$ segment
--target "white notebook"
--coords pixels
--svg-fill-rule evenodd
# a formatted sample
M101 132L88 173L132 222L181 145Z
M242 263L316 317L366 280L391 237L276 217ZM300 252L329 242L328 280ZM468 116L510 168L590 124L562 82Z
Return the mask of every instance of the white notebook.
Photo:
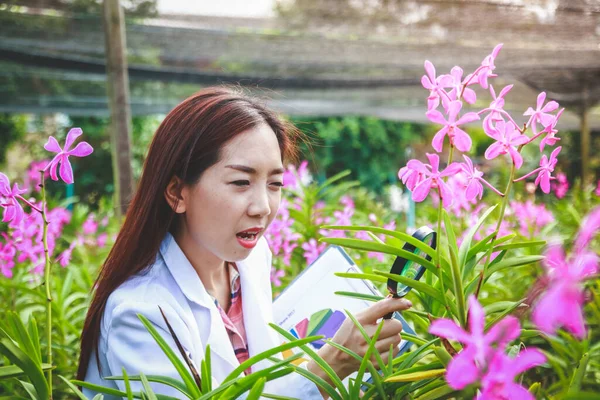
M353 315L375 303L369 301L334 294L339 291L360 293L381 296L381 293L369 281L338 277L335 272L345 272L358 273L362 272L354 263L348 254L340 246L330 246L307 268L273 301L274 322L297 338L323 334L327 338L331 339L347 317L344 310L348 310ZM404 331L414 335L414 331L398 312L393 316L402 322ZM411 343L403 339L399 346L397 356L406 351ZM324 344L323 340L311 343L313 349L317 350Z

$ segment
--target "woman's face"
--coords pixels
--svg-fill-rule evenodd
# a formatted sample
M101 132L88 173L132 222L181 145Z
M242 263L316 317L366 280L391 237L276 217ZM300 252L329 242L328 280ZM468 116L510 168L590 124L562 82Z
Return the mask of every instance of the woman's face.
M221 159L202 174L200 180L195 184L184 188L182 193L184 210L182 217L183 222L177 238L193 248L194 253L211 262L214 257L226 261L238 261L246 258L275 216L280 205L283 176L283 168L279 144L273 130L266 124L261 124L238 135L225 145L221 152Z

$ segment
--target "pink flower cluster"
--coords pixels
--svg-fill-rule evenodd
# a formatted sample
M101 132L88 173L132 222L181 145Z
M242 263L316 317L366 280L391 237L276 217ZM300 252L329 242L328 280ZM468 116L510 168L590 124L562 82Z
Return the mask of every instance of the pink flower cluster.
M556 176L556 180L552 182L551 186L552 190L557 198L560 199L564 198L566 195L570 186L567 177L565 173L560 172Z
M542 93L538 96L536 109L528 108L523 114L530 117L523 131L504 108L506 97L513 85L506 86L497 96L492 86L488 82L488 78L494 78L495 60L502 46L498 44L473 73L468 75L463 80L463 70L459 67L454 67L449 74L436 76L436 69L430 61L425 62L426 75L422 77L422 86L429 91L427 116L430 121L442 125L441 129L436 133L431 143L434 150L439 153L443 150L445 140L447 136L451 148L465 153L471 151L472 139L460 126L478 120L484 115L483 126L484 132L495 141L485 152L485 158L489 160L505 154L509 155L515 168L519 169L523 164L523 159L520 153L523 146L542 136L540 151L546 146L554 146L559 139L556 135L556 125L564 109L559 110L555 115L550 113L558 109L558 103L551 101L544 105L546 94ZM436 191L445 208L449 208L456 199L469 202L483 197L483 184L499 195L504 196L483 178L483 173L477 169L471 159L464 155L464 163L449 162L445 168L440 168L440 160L438 154L427 154L429 164L416 160L411 160L399 171L398 176L411 192L414 201L420 202L426 199L432 189ZM540 186L545 193L549 193L557 156L561 149L557 147L549 157L542 155L539 168L514 181L519 181L537 173L535 184ZM485 89L489 89L493 100L488 107L478 112L467 112L460 115L463 100L470 104L474 104L477 98L475 91L468 87L476 84ZM467 178L460 187L450 187L446 182L448 178L460 172L464 173ZM525 128L532 128L532 137L524 134ZM441 104L444 113L437 109Z
M481 400L512 399L532 399L536 398L525 388L515 382L517 376L529 369L542 364L546 361L545 357L538 349L530 348L522 351L514 358L507 356L507 345L519 337L521 332L520 323L514 316L506 316L485 332L485 312L474 296L470 296L468 300L469 310L468 322L469 326L469 332L465 331L452 320L443 318L436 320L430 325L429 333L451 340L458 341L463 345L463 349L452 359L447 368L446 379L450 387L457 390L461 390L472 384L478 384L480 392L476 398Z
M53 179L58 181L57 170L60 164L60 176L67 183L73 183L73 174L69 156L83 157L92 153L92 148L87 142L81 142L74 148L70 150L75 141L82 133L81 129L73 128L68 132L64 149L60 147L55 138L51 136L45 146L47 150L58 154L49 162L45 161L37 162L31 165L26 177L26 189L22 189L15 183L12 187L7 176L0 172L0 206L4 209L2 222L8 223L9 233L2 233L5 242L0 242L0 271L5 277L13 277L13 269L17 263L29 262L33 266L30 271L35 274L42 274L45 263L45 251L43 243L43 231L44 223L42 212L47 206L42 203L37 203L33 200L26 199L23 195L33 189L37 191L40 183L42 171ZM70 222L71 218L70 212L63 208L58 207L46 212L46 218L48 222L47 239L49 253L53 254L58 240L62 234L64 226ZM74 241L58 261L65 267L65 259L70 258L70 254L78 241ZM23 204L28 205L32 212L27 213L23 208Z
M291 262L291 257L294 250L298 245L298 241L302 236L298 233L293 231L292 227L294 223L294 219L290 217L289 209L290 205L288 200L283 197L277 215L273 221L266 230L265 235L270 248L274 255L282 255L284 265L289 266ZM274 270L272 273L272 283L279 287L281 284L280 278L286 274L283 270Z
M42 241L43 235L43 223L42 216L38 211L34 211L29 214L24 214L17 224L11 224L7 233L3 233L4 243L0 243L3 249L2 255L0 255L0 269L3 275L9 278L13 276L12 270L17 263L29 263L32 267L30 272L34 274L39 274L43 273L45 253ZM49 222L47 235L49 254L53 253L66 225L71 221L71 213L63 208L58 207L51 210L47 213L47 218Z
M519 234L525 237L530 238L537 236L542 228L555 221L555 219L552 213L548 210L544 204L534 204L530 199L525 202L511 201L510 204L510 211L513 215L516 224L518 224Z

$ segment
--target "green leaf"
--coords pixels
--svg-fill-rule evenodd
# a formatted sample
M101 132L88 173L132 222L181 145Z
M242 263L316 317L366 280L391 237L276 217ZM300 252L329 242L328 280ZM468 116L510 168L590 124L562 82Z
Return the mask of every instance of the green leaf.
M537 240L535 241L528 241L506 244L505 244L494 247L494 252L499 251L513 249L525 248L532 247L542 246L548 243L544 240Z
M0 366L0 380L4 380L13 378L18 377L26 374L22 369L15 365L9 365L7 366ZM51 364L42 364L42 371L46 371L53 368Z
M137 314L139 319L141 320L143 324L170 361L181 377L188 390L188 393L191 393L194 398L201 396L200 390L191 374L181 360L177 356L166 341L162 337L147 318L141 314Z
M78 380L72 380L71 382L79 386L92 390L92 391L118 397L127 397L128 395L127 393L116 389L105 387L87 382ZM160 400L180 400L180 399L173 397L165 395L155 395ZM141 393L135 391L134 396L136 398L141 398Z
M60 375L59 376L59 377L77 396L80 400L88 400L86 396L73 384L67 379L64 377Z
M342 179L351 174L351 170L345 170L338 173L324 181L318 188L318 192L326 188L331 185L337 181Z
M132 391L130 384L130 380L125 368L123 367L122 366L123 379L125 387L126 393L127 391L128 400L133 400L133 396Z
M531 256L523 256L505 259L493 265L490 265L486 273L486 280L494 273L506 268L510 268L528 265L542 260L546 257L538 255Z
M243 362L228 375L222 383L225 383L238 377L247 369L253 365L271 356L296 347L301 347L307 344L323 338L323 336L311 336L302 339L298 339L275 347L260 353Z
M0 354L2 354L10 360L14 364L24 371L29 378L36 392L40 399L45 399L49 397L49 390L47 382L40 365L33 359L16 346L9 338L4 337L0 339Z
M310 357L329 377L337 389L341 394L341 398L340 396L331 385L327 384L324 380L309 372L306 374L301 370L297 370L297 372L315 382L319 381L321 389L322 387L333 400L340 400L348 398L348 391L343 383L329 364L313 350L309 346L303 345L299 348ZM292 341L297 339L290 333L275 324L269 323L270 326L286 339Z
M247 400L259 400L263 391L266 382L266 378L262 378L258 379L258 380L253 386L248 395Z
M500 302L504 305L506 305L502 311L491 320L487 322L485 329L486 331L490 328L495 324L511 313L524 302L526 298L520 300L515 302ZM497 309L493 307L490 307L487 312L491 312ZM492 304L493 306L497 304Z
M40 347L33 344L27 329L16 312L9 312L7 315L7 323L11 326L14 336L12 337L17 343L20 349L28 356L33 359L36 364L41 364L41 354L36 350Z
M31 399L36 400L44 400L48 398L44 397L40 397L37 392L35 388L31 383L19 380L19 382L23 387L29 395Z
M339 273L335 273L335 276L346 278L359 279L371 280L371 281L379 283L387 283L387 279L381 276L375 275L376 274L358 273L347 273L337 272Z
M400 248L389 245L366 240L347 238L331 238L325 237L319 239L319 241L358 250L370 251L399 256L424 266L429 266L432 268L436 268L432 262L412 252L407 251Z
M420 240L413 237L413 236L406 233L387 229L379 227L367 226L355 226L333 225L325 225L320 227L323 229L328 229L350 231L365 231L377 234L382 234L393 237L400 240L411 244L428 255L433 258L436 257L436 250Z
M454 247L450 246L449 250L450 252L452 277L453 279L454 289L456 301L456 306L458 310L458 318L461 325L464 329L466 326L466 307L464 290L463 288L462 275L460 271L460 267L458 264L457 256L455 252Z
M375 271L375 275L380 275L386 278L388 278L403 284L419 291L425 293L439 301L443 304L445 303L441 292L430 286L425 283L409 278L400 275L383 272L379 271Z
M450 387L446 384L445 385L434 389L416 398L415 400L433 400L443 398L447 398L447 396L455 392L455 390Z
M144 388L144 392L149 400L158 400L158 399L151 387L148 380L142 372L140 376L143 388Z
M367 343L369 343L369 346L361 363L358 370L357 374L355 378L355 382L350 389L349 393L351 399L360 399L360 394L361 388L363 381L363 377L366 370L368 364L371 363L370 358L373 351L376 351L375 344L383 327L384 320L382 319L378 325L377 329L373 337L369 339L369 337L367 334ZM346 309L346 313L349 317L351 315ZM357 321L354 317L353 321ZM357 326L361 326L356 322Z
M464 267L466 263L468 254L471 247L471 244L474 236L479 229L483 223L496 208L497 204L487 209L482 216L478 220L471 228L464 237L458 252L458 261L459 267L465 275L465 271ZM462 278L465 278L464 274Z
M203 394L212 391L212 385L211 362L211 354L210 345L207 344L204 357L201 363L201 384L202 382L201 391Z
M584 353L579 361L577 366L574 372L569 386L568 393L572 394L580 391L582 382L585 376L586 371L589 360L589 353Z
M458 254L459 250L457 245L456 236L451 222L450 217L445 209L442 209L442 213L444 222L444 226L447 234L448 244L451 250L456 254Z
M363 293L348 292L342 291L336 291L335 294L338 295L363 300L376 302L381 300L385 298L382 296L365 294Z
M160 383L174 388L178 390L188 398L194 398L192 394L188 391L186 386L180 381L174 378L166 376L152 375L145 375L146 380L150 382ZM114 380L125 381L125 377L129 381L142 381L141 375L126 375L126 371L123 369L124 374L121 376L111 376L103 378L109 380Z

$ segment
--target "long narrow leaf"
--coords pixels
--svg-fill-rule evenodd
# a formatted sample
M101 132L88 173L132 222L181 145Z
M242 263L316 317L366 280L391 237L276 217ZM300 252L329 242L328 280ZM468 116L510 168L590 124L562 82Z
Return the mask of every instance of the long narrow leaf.
M67 379L64 377L60 375L59 376L59 377L75 394L81 400L88 400L86 396L73 384Z
M189 392L193 394L193 397L199 397L201 394L199 389L194 379L183 363L160 334L146 317L138 313L138 317L172 364L175 368L181 377Z
M412 252L407 251L397 247L389 245L366 240L347 238L331 238L326 237L319 239L319 241L358 250L370 251L399 256L424 266L427 265L432 267L436 267L432 262Z
M167 318L161 307L159 305L159 309L163 318L172 337L176 344L177 348L179 351L194 379L196 386L198 389L202 387L200 376L198 372L190 359L184 349L180 341Z
M355 226L333 225L320 226L324 229L352 231L365 231L378 234L382 234L393 237L400 240L411 244L428 255L433 258L436 256L436 250L431 247L422 241L413 237L413 236L406 233L387 229L379 227L367 226Z
M346 387L329 364L312 349L305 345L298 347L311 358L329 377L339 392L341 393L342 397L336 392L335 391L329 391L329 387L325 386L320 386L329 394L332 399L339 400L342 398L347 398L348 394ZM286 339L291 341L296 339L293 335L277 325L270 323L270 326ZM299 370L298 372L302 374Z
M459 249L458 254L458 259L459 267L464 271L464 267L466 263L468 253L471 247L472 239L483 223L489 216L497 207L497 205L494 205L486 210L482 216L478 220L471 228L464 237Z
M20 349L9 339L4 337L0 339L0 354L2 354L10 360L14 364L24 371L29 378L36 392L40 399L45 399L49 397L49 390L47 382L40 365L36 363L33 359L26 354Z

